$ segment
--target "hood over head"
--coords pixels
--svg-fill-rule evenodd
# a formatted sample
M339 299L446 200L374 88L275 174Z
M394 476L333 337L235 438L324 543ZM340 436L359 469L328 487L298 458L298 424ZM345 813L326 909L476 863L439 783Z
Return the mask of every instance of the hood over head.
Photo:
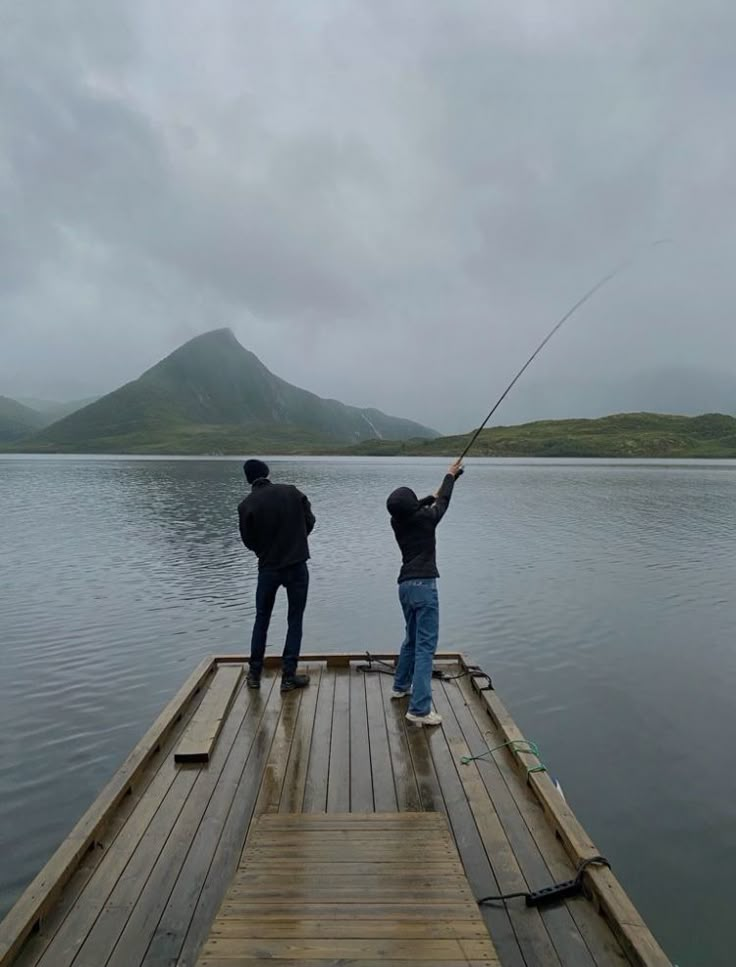
M418 499L414 491L407 487L400 487L393 491L388 497L386 506L391 516L398 519L403 519L412 515L423 507L432 505L435 501L434 496L429 496L421 499Z

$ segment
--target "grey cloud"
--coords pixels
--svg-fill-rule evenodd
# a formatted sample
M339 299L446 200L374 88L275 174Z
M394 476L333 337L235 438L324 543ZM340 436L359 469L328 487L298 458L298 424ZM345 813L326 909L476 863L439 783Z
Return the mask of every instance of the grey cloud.
M677 241L668 253L649 254L587 307L545 354L499 416L506 420L647 406L647 373L656 387L673 367L718 373L734 350L732 263L736 244L732 42L736 13L729 4L563 2L328 2L100 4L25 0L0 34L0 393L98 392L131 377L194 333L226 324L279 375L326 395L390 410L452 430L473 425L556 317L610 266L664 233Z

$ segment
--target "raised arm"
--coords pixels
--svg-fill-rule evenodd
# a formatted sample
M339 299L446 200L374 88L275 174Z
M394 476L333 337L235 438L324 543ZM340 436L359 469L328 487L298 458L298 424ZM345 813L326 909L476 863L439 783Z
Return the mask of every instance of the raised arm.
M441 520L448 508L456 479L463 473L462 463L459 459L449 467L447 472L439 489L435 494L435 502L427 511L434 517L437 522Z

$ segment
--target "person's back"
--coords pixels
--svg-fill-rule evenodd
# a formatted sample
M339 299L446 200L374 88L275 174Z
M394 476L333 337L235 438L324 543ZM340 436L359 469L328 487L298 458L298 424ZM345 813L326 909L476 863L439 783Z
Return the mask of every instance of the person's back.
M406 718L417 725L440 725L441 717L431 709L432 660L437 647L439 630L439 608L437 588L438 569L436 563L436 528L449 506L455 480L462 472L461 461L452 465L435 495L419 500L414 492L406 487L396 488L387 499L387 508L391 516L391 525L402 556L402 563L398 579L400 603L404 614L406 631L395 672L392 698L399 699L412 695Z
M274 483L265 478L254 480L252 492L239 505L240 532L244 543L257 554L260 568L268 567L277 568L304 562L309 559L308 536L314 521L304 495L294 485Z
M256 594L256 617L253 628L247 685L259 689L265 653L268 630L278 588L284 586L288 597L288 629L283 654L281 691L288 691L309 684L309 676L295 674L301 647L303 614L306 606L309 580L307 561L310 557L308 539L315 522L308 498L295 487L287 484L274 484L268 479L269 467L260 460L248 460L244 466L246 478L252 487L251 493L238 506L240 535L244 545L256 554L259 562L259 573Z
M402 555L402 565L398 579L399 583L411 579L429 579L439 577L436 562L436 528L447 509L453 489L454 477L449 473L445 478L436 496L420 499L408 488L399 488L393 492L386 505L391 515L391 525Z

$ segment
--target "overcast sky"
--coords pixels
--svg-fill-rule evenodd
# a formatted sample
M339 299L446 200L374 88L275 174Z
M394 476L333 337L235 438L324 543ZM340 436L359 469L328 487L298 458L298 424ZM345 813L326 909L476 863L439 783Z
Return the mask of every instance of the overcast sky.
M736 5L730 0L305 0L9 0L0 11L0 394L67 398L112 390L197 333L226 325L277 374L317 393L411 417L449 431L476 424L528 354L560 315L602 274L634 252L642 257L563 328L498 415L499 422L539 416L589 415L641 406L698 407L689 398L716 387L736 404L734 388L736 279ZM675 244L648 251L650 241L665 236ZM664 401L646 397L650 385Z

